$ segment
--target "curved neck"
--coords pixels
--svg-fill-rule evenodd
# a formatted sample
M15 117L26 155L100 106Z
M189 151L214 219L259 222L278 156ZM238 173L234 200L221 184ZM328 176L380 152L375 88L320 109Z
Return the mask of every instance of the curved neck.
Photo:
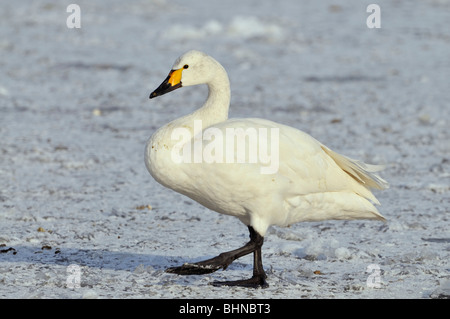
M202 107L193 113L191 114L195 119L199 119L203 121L203 127L205 127L227 120L230 102L230 83L226 72L221 65L211 81L207 83L208 89L208 96L206 101Z

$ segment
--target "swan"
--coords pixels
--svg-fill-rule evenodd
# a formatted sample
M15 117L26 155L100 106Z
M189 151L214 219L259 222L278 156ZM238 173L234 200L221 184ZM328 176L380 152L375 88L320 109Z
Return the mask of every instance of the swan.
M259 118L244 118L228 119L230 100L230 83L227 73L221 64L203 52L191 50L179 57L175 62L168 76L148 97L152 99L182 87L204 84L208 86L208 97L203 106L192 113L174 120L160 128L149 138L145 150L145 165L152 177L163 186L185 195L216 212L234 216L247 226L250 234L250 241L242 247L219 255L207 260L168 268L166 272L182 275L204 274L227 268L234 260L253 252L253 273L252 278L232 281L211 282L216 286L268 287L267 276L263 268L261 249L268 226L288 226L295 223L308 221L365 219L386 220L373 205L379 203L370 189L386 189L389 183L375 173L384 167L377 165L370 165L336 153L309 135L295 128ZM272 170L261 171L269 167L268 154L270 148L273 161ZM255 142L261 151L251 158L250 150L255 150Z

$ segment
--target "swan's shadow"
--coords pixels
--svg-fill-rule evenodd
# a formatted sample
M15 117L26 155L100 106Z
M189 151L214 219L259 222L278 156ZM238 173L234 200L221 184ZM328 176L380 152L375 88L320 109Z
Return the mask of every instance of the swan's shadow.
M186 262L195 262L213 257L209 255L205 256L196 256L192 257L148 254L141 254L133 252L111 251L104 249L97 249L59 248L31 246L4 246L0 248L0 267L6 263L21 263L64 266L75 265L82 267L105 269L119 271L128 271L133 272L138 267L150 268L157 271L163 271L169 267L180 265ZM243 264L235 261L237 268L247 267L251 268L251 265ZM231 264L230 269L234 268Z
M5 246L0 248L0 266L6 262L67 266L73 264L81 266L93 267L121 271L134 271L139 265L150 266L155 269L165 269L175 262L180 260L180 257L149 254L142 254L131 252L115 251L111 251L104 249L94 249L90 248L86 249L70 248L54 248L46 246L41 247L33 246Z

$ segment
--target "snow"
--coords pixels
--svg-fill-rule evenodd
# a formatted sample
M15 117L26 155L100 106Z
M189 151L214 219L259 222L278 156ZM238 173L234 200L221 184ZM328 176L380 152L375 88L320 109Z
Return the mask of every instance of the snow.
M381 9L381 29L367 29L366 3L354 0L337 4L331 1L284 1L276 3L255 1L147 1L76 1L81 9L81 29L66 28L66 3L41 0L2 3L0 37L0 138L0 298L296 298L449 298L450 210L450 121L448 80L450 76L450 7L449 1L377 1ZM227 270L203 276L179 276L163 272L165 268L205 259L241 246L248 240L247 228L232 217L219 215L157 184L147 172L143 161L145 141L156 129L171 120L194 110L205 100L205 87L184 88L149 102L148 95L165 78L175 58L189 49L203 50L221 62L229 72L232 88L231 117L263 117L302 129L338 152L367 162L387 165L381 175L392 184L387 191L375 192L388 223L368 221L332 221L297 224L287 228L270 228L263 247L263 260L270 288L253 290L210 286L209 281L246 278L252 273L251 255L235 261ZM379 288L367 285L369 276L379 276ZM67 286L78 275L80 288ZM380 273L370 272L370 265L379 265ZM78 273L67 272L70 265L78 266Z
M224 25L216 20L209 20L204 25L197 27L187 24L176 24L172 26L166 31L164 31L163 36L168 39L176 41L202 39L214 36L218 36L222 38L245 40L255 38L259 38L270 41L280 41L283 37L283 33L282 29L279 25L262 21L258 18L254 16L235 16L228 25Z

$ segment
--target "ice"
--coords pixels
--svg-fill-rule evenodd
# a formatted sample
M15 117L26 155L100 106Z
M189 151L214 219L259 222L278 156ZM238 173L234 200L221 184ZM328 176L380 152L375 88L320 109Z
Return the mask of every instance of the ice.
M336 249L335 250L335 255L338 260L342 260L351 259L353 255L351 251L348 248L344 247L340 247Z
M96 291L92 290L90 290L86 291L82 296L82 299L98 299L99 297L98 293Z
M443 280L440 284L437 289L436 289L431 293L430 297L434 299L450 299L450 280Z
M263 21L257 17L253 16L236 16L228 24L224 24L216 20L210 20L198 27L187 24L175 24L163 32L163 36L175 40L196 40L215 36L224 38L249 40L247 39L263 39L271 41L281 41L283 37L283 28L274 23L270 23Z
M283 36L283 29L279 26L277 24L265 22L259 18L254 16L235 16L231 22L228 28L228 33L233 36L245 39L258 38L265 38L269 40L281 40Z
M76 1L81 9L81 29L67 29L67 3L36 0L2 2L0 37L0 183L0 298L354 298L449 298L450 245L450 131L449 92L450 12L445 1L380 1L382 29L368 29L366 6L355 0L337 5L332 1L243 2L239 1ZM388 222L360 221L332 221L297 224L287 228L270 228L261 251L270 287L263 290L210 287L210 281L246 278L252 273L251 255L235 261L228 269L204 276L181 276L165 273L166 268L196 262L242 246L248 241L247 227L234 218L214 213L194 202L157 184L146 171L143 154L146 141L157 128L201 105L207 93L205 88L184 88L150 102L148 95L165 79L175 59L190 48L205 51L221 62L229 73L232 91L231 117L262 117L302 129L338 152L370 163L387 165L381 175L392 185L388 190L375 193L382 205L378 207ZM66 285L69 265L79 265L81 288L68 289ZM369 275L381 275L382 288L367 287ZM380 274L367 272L370 265L379 265Z

